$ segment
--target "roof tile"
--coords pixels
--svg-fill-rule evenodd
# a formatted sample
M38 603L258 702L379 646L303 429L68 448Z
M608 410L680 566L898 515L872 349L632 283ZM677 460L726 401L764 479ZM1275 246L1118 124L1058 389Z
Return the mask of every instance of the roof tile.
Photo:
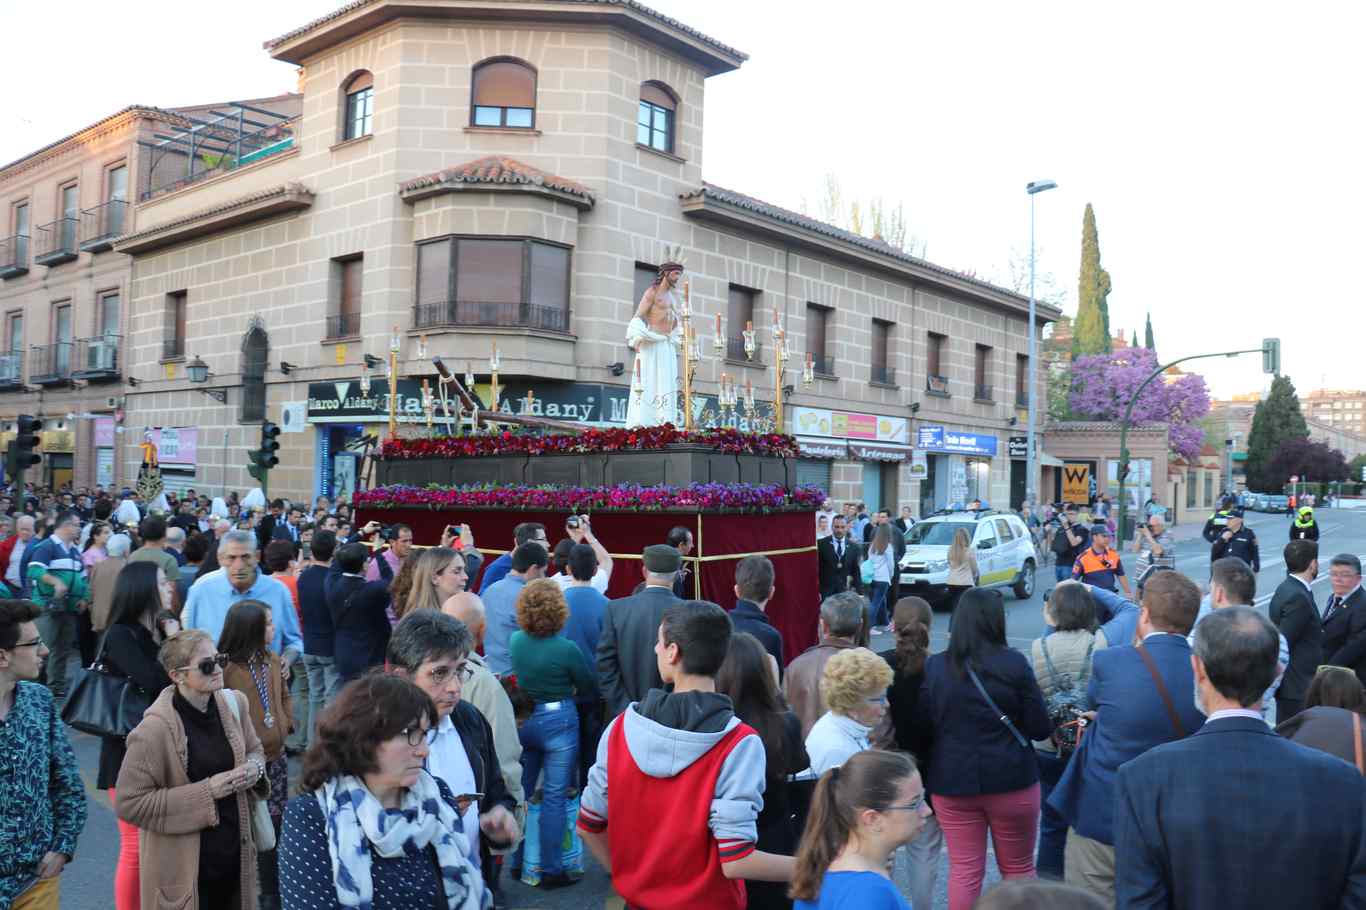
M560 191L581 198L591 205L594 201L594 194L588 187L575 181L560 177L505 156L490 155L403 182L399 187L401 194L443 184L463 183L470 184L502 184L536 186Z

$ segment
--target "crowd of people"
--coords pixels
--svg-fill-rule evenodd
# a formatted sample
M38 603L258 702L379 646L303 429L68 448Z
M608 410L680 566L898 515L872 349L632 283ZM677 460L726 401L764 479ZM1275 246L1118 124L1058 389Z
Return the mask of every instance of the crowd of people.
M1360 714L1366 709L1366 603L1356 556L1334 556L1328 604L1315 602L1319 541L1295 534L1282 552L1288 576L1270 598L1270 620L1255 610L1256 567L1232 548L1243 525L1230 512L1215 535L1208 593L1173 568L1175 546L1156 511L1140 533L1132 588L1108 526L1060 515L1058 580L1044 606L1045 634L1022 651L1009 646L1002 592L982 586L966 539L950 548L953 619L944 651L931 649L932 605L896 590L909 515L818 512L821 596L816 645L792 655L768 615L778 586L774 563L760 554L735 561L733 611L695 597L686 528L641 549L637 590L609 600L614 561L582 514L556 528L525 521L487 563L469 525L448 525L421 546L407 525L353 527L345 503L242 502L170 497L164 515L131 495L26 496L0 546L0 745L0 910L55 909L87 816L86 793L62 718L89 718L96 678L113 683L137 712L102 729L96 782L117 812L120 844L112 879L115 910L174 906L216 910L446 907L475 910L503 905L505 877L553 891L581 882L587 849L630 908L931 908L945 854L949 908L1366 907L1366 794ZM984 893L989 840L1003 884ZM885 628L895 647L876 654L869 642ZM1277 851L1278 863L1247 862Z

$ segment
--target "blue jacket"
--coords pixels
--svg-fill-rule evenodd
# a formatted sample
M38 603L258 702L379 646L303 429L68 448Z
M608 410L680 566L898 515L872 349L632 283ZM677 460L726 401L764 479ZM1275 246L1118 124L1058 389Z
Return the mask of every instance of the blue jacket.
M334 632L332 619L325 592L325 584L329 571L328 567L310 566L300 573L297 580L300 609L303 620L303 653L317 657L332 657L334 653Z
M1083 836L1113 845L1116 773L1123 764L1153 748L1178 738L1150 673L1134 647L1121 646L1095 651L1087 697L1098 712L1050 797L1049 805ZM1151 637L1144 643L1170 695L1186 736L1200 728L1205 718L1194 707L1194 683L1190 660L1191 650L1185 636L1164 634Z
M774 657L779 669L780 678L785 665L782 635L772 624L767 615L754 603L740 598L730 615L735 633L744 632L754 636L769 654Z
M1120 910L1223 908L1289 908L1308 910L1366 907L1366 789L1356 768L1339 759L1279 737L1260 720L1233 715L1208 722L1194 736L1155 748L1124 765L1118 773L1116 832L1116 907Z
M392 628L388 618L389 584L384 581L367 581L360 576L341 573L335 562L323 584L334 632L333 645L334 666L342 681L354 680L371 668L384 663Z
M1136 603L1115 592L1092 586L1090 591L1097 604L1110 618L1100 625L1100 631L1104 632L1109 647L1132 645L1136 633L1140 610Z

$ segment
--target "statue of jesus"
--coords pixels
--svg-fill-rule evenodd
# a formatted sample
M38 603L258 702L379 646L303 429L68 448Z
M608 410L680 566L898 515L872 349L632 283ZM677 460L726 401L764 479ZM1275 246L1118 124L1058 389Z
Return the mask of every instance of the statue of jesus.
M678 399L679 385L678 355L682 340L678 309L677 286L683 272L683 264L671 258L661 264L658 277L644 293L634 316L628 325L626 335L627 344L636 354L633 377L638 375L642 391L639 395L633 390L629 397L626 423L628 427L670 424L679 425Z

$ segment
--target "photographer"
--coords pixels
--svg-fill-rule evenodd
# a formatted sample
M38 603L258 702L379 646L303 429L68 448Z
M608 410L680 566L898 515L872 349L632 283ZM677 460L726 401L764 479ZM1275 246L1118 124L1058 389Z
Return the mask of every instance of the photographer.
M1115 591L1117 582L1122 585L1126 596L1132 598L1132 591L1119 555L1111 546L1108 528L1102 524L1096 524L1090 531L1090 544L1075 561L1072 571L1072 578L1107 591Z
M565 532L574 544L587 544L592 548L597 559L597 568L591 580L591 586L600 593L605 594L611 576L613 561L606 549L593 534L588 515L572 515L566 519ZM556 566L565 570L552 577L564 591L575 581L567 563L563 566Z
M1085 527L1077 523L1077 507L1075 503L1067 503L1059 517L1057 525L1053 533L1051 549L1055 556L1055 574L1057 582L1073 577L1073 568L1077 560L1086 550L1091 541L1090 534Z
M378 531L386 545L375 551L374 557L366 568L365 577L367 581L385 580L390 582L412 550L413 534L411 527L400 523L385 527L372 520L360 531L363 538Z
M1166 529L1164 519L1155 513L1149 517L1145 523L1138 525L1134 547L1139 554L1136 563L1136 585L1140 593L1147 578L1154 568L1161 567L1176 569L1176 543L1171 533Z

